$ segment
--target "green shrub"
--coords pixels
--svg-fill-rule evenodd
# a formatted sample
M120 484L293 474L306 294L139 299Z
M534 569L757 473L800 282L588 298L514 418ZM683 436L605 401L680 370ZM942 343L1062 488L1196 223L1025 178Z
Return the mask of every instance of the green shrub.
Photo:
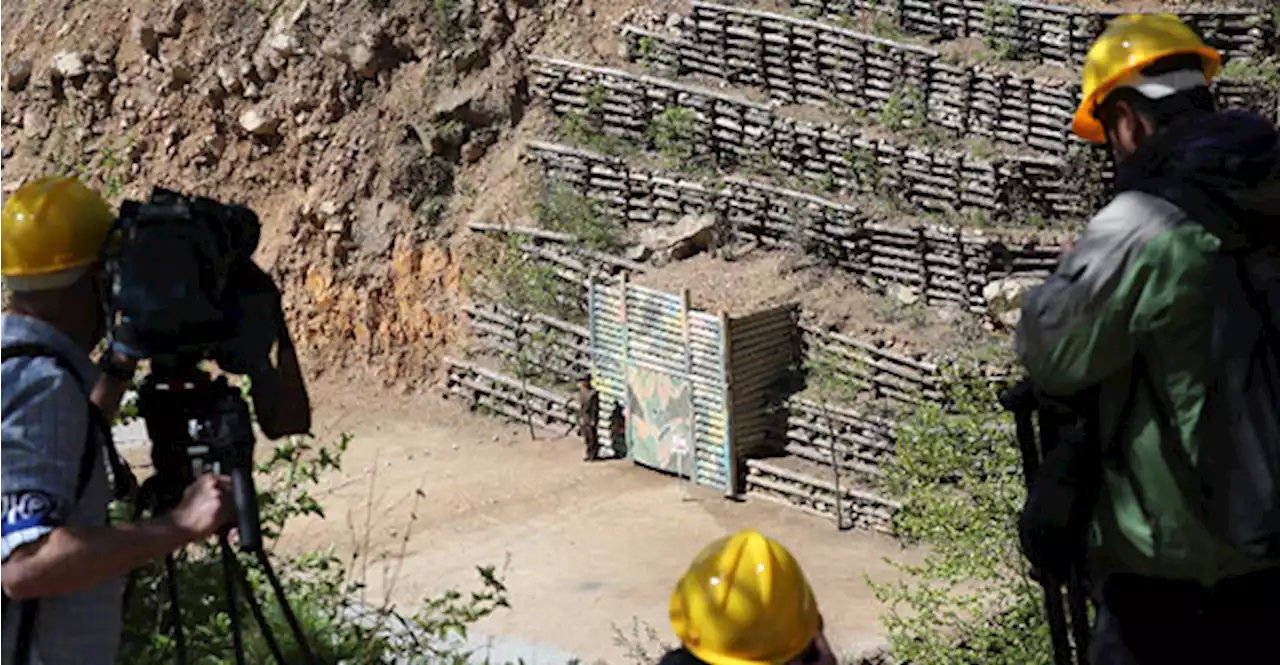
M920 564L894 563L907 576L897 583L871 584L878 599L888 606L884 621L896 659L916 665L1031 665L1050 662L1050 647L1040 588L1029 577L1017 544L1016 518L1026 495L1010 417L1000 410L993 388L965 363L941 362L949 408L927 403L916 409L897 429L895 454L886 479L890 493L904 503L894 520L900 538L926 552Z
M697 112L692 108L680 106L672 106L665 109L651 120L648 130L649 137L668 165L673 168L689 168L696 153L697 129Z
M582 244L589 248L605 252L616 250L623 244L623 231L619 223L601 212L597 203L563 184L543 183L538 188L538 198L534 205L534 215L544 227L573 235Z

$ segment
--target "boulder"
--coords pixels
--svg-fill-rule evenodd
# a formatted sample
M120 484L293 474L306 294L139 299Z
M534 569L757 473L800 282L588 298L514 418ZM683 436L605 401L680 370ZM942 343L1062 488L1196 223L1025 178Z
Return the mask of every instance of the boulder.
M60 51L51 58L51 67L55 77L70 79L84 76L88 70L83 55L79 53L70 51Z
M646 229L641 235L640 242L654 252L662 262L669 260L683 260L711 248L714 244L718 225L715 216L710 214L687 215L672 225Z
M239 122L244 131L256 136L268 136L276 133L281 123L281 119L267 114L256 109L250 109L241 114Z
M1020 308L1022 297L1032 288L1042 282L1041 278L1019 277L1011 277L992 281L983 288L983 297L987 304L991 316L1003 325L1011 328L1017 325L1020 315Z
M885 290L886 296L891 298L904 305L912 305L920 301L921 295L919 291L904 284L894 282L886 285Z
M11 59L6 67L6 86L8 90L17 92L25 89L31 78L33 70L33 65L30 59Z
M366 44L358 43L346 49L344 59L358 75L368 78L376 77L378 71L377 57L374 50Z

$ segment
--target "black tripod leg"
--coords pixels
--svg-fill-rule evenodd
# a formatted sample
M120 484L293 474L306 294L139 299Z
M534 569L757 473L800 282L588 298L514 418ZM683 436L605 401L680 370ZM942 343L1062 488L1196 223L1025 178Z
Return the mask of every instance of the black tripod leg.
M244 648L243 635L239 620L235 578L237 565L234 559L235 555L230 546L225 531L219 535L219 540L230 624L233 638L234 651L237 665L245 665L246 661Z
M233 559L232 563L236 574L236 579L248 602L252 615L258 624L263 638L278 665L287 665L282 652L259 603L255 593L248 580L245 569L239 565L238 561Z
M254 553L263 572L266 576L277 598L277 602L289 625L292 634L308 665L318 663L307 641L295 614L289 604L283 589L272 567L265 551L259 547Z
M172 632L175 645L175 659L178 665L186 665L187 660L186 656L185 639L181 621L181 612L179 601L176 565L172 553L164 558L167 591L170 605L169 612L170 628Z
M1045 605L1053 652L1053 659L1054 665L1073 665L1071 644L1069 640L1065 607L1060 586L1053 579L1043 579L1041 583L1044 589Z
M1088 653L1090 638L1090 625L1088 611L1088 599L1082 574L1078 566L1073 566L1067 588L1067 600L1071 621L1071 628L1075 647L1076 665L1089 665Z

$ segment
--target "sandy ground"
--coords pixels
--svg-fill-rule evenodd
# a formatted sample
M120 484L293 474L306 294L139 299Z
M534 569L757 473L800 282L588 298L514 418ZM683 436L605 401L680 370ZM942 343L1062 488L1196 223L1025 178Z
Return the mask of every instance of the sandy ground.
M623 462L583 463L577 441L541 431L532 441L527 429L477 415L433 397L408 397L393 407L373 405L336 385L318 391L316 435L332 441L340 431L355 435L341 472L325 478L319 495L328 518L300 524L284 536L286 550L333 544L344 556L354 549L372 553L367 575L369 603L388 597L403 609L448 588L474 589L476 564L505 565L512 610L483 621L478 632L528 647L522 655L547 663L570 654L586 661L626 662L624 649L614 643L614 625L630 630L635 620L652 625L665 640L671 637L666 608L672 586L696 551L707 542L744 527L754 527L786 544L800 560L819 596L831 637L843 651L855 651L879 641L878 606L863 580L864 572L879 580L893 577L885 556L904 556L896 543L878 536L837 532L832 524L762 500L739 503L696 490L683 497L677 480Z

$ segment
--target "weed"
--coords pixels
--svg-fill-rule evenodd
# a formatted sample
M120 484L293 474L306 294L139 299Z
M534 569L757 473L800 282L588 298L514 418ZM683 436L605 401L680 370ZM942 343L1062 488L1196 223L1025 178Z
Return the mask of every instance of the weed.
M436 26L441 33L447 36L455 34L460 27L457 21L458 0L433 0Z
M1017 10L1008 0L988 0L983 9L983 16L986 27L985 43L996 55L1003 59L1018 59L1022 53L1023 47L1018 35L1018 21Z
M651 665L658 662L665 653L673 649L676 645L668 645L660 636L657 630L650 624L640 621L637 617L633 617L629 633L624 631L615 623L611 624L613 632L613 644L623 650L625 659L633 665Z
M1274 91L1280 88L1280 58L1274 57L1268 57L1261 59L1233 59L1225 64L1221 72L1221 78L1240 83L1251 84Z
M615 221L603 215L595 202L564 185L543 183L539 188L538 199L534 205L534 216L547 228L573 235L580 242L589 248L605 252L614 251L622 245L622 229Z
M901 129L906 125L908 113L906 106L906 92L903 86L897 86L886 101L879 114L879 121L886 128L896 131Z
M586 95L586 102L588 113L598 112L602 110L608 98L608 90L602 83L596 83L589 88Z
M656 54L658 45L656 40L650 36L646 35L639 38L638 51L639 55L646 59Z
M692 108L680 106L673 106L666 108L652 119L648 129L649 137L669 167L679 168L690 164L696 154L696 148L698 117L697 112Z

